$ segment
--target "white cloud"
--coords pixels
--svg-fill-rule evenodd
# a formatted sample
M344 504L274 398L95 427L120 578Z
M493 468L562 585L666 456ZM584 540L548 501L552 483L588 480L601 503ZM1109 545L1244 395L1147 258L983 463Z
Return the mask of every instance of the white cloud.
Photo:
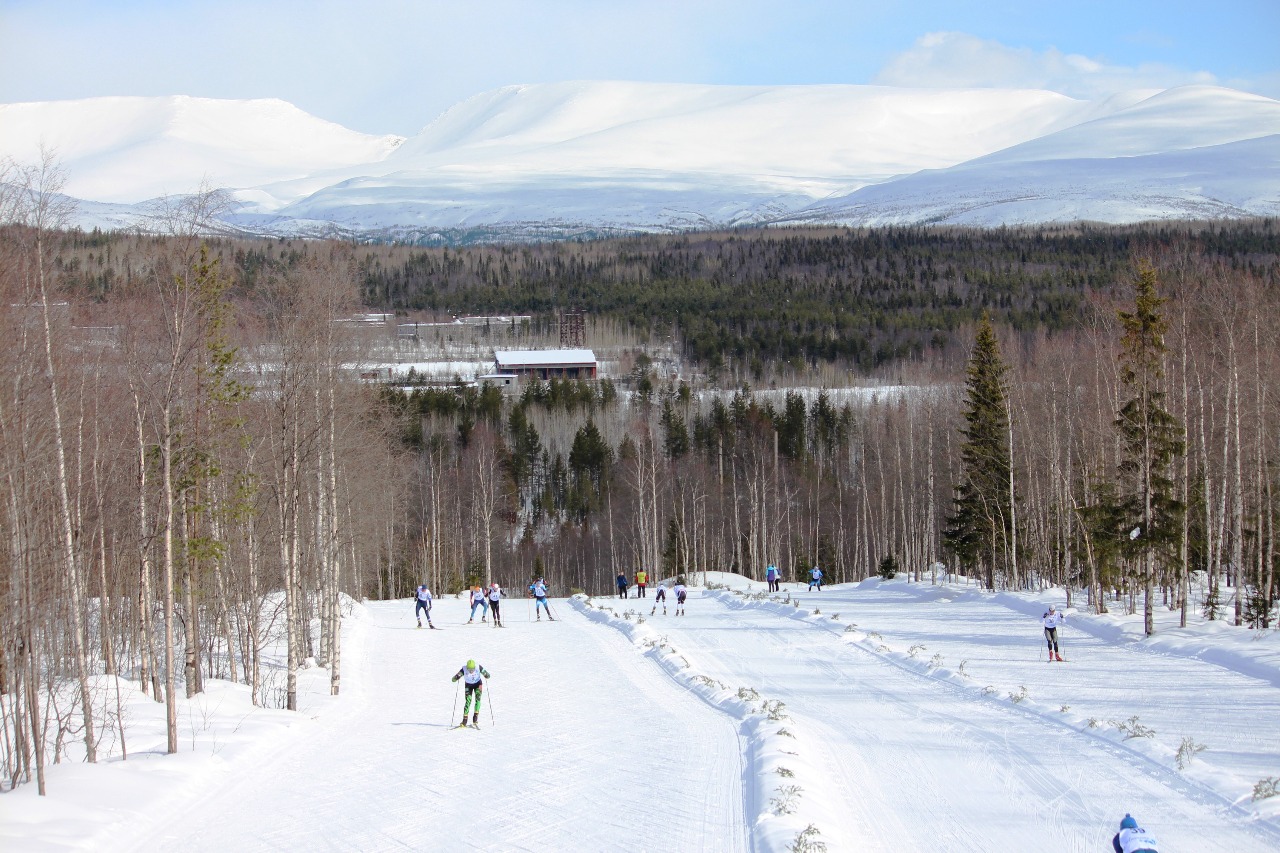
M917 87L986 87L1047 89L1075 97L1093 99L1129 89L1167 87L1192 84L1221 84L1214 74L1202 71L1188 71L1157 63L1147 63L1132 67L1115 65L1077 54L1068 54L1052 47L1039 52L1026 48L1017 48L958 32L934 32L919 38L910 49L893 57L877 75L875 82L887 85Z

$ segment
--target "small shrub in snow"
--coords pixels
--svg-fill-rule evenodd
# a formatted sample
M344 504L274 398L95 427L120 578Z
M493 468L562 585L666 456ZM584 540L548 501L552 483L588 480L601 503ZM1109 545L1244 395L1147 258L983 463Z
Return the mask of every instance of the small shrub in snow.
M779 766L776 770L777 774L785 778L790 778L794 777L794 772L789 769L785 767Z
M1015 703L1019 703L1025 700L1028 696L1028 691L1025 685L1021 685L1017 691L1011 692L1008 695L1010 700Z
M834 620L838 620L840 615L839 613L835 613L837 614L832 614L831 619Z
M759 693L754 688L746 687L742 687L737 691L738 698L748 702L756 702L759 698Z
M891 651L890 647L882 643L877 646L877 651L880 653L887 653Z
M935 669L943 667L944 661L943 656L939 653L935 653L930 662L930 667Z
M1270 798L1280 794L1280 778L1276 777L1267 777L1256 783L1253 790L1252 801L1258 801Z
M816 608L812 611L812 615L821 615L821 613L820 609Z
M809 824L804 831L800 831L791 845L787 849L793 853L825 853L827 845L817 839L821 832L813 824Z
M1198 744L1190 737L1184 737L1177 751L1175 758L1176 765L1179 770L1184 770L1189 766L1195 755L1205 750L1207 747L1202 744Z
M968 677L966 670L967 660L962 660L957 669L958 674L964 677Z
M792 738L796 737L788 730L784 727L779 729L776 733L777 735Z
M997 688L992 685L987 685L982 689L982 694L987 696L992 695L998 692Z
M762 703L761 710L767 715L769 720L773 721L777 721L788 718L785 712L785 704L779 700L766 700Z
M1069 711L1070 707L1070 706L1065 704L1060 707L1060 712L1065 714Z
M1087 724L1088 728L1093 729L1099 728L1101 726L1101 722L1098 718L1094 717L1089 717Z
M776 815L786 815L794 813L797 807L799 796L803 789L797 785L785 785L777 788L777 795L771 798L770 804L771 808Z
M699 674L692 677L692 681L696 684L702 685L716 689L724 689L725 685L718 681L705 675Z
M921 644L914 644L908 650L908 657L914 658L922 651L926 650L925 646Z
M637 624L641 624L645 622L646 620L644 616L642 615L637 615L636 619L637 623Z
M873 631L867 633L868 638L876 640L882 640L883 638L881 634Z
M1155 736L1155 731L1139 722L1139 718L1135 715L1125 721L1112 723L1120 732L1124 734L1126 740L1140 737L1151 738Z
M850 623L845 627L844 632L847 633L856 632L857 628L856 624Z

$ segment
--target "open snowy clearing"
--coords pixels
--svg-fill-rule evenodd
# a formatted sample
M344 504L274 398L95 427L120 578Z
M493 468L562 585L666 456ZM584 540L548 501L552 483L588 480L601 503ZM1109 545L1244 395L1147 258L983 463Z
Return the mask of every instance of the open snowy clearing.
M49 769L49 797L39 799L32 784L0 797L0 848L7 850L784 850L802 836L836 850L1107 849L1120 817L1130 810L1172 851L1260 851L1280 848L1280 797L1253 802L1253 784L1280 773L1280 635L1203 622L1181 631L1165 610L1157 637L1142 639L1139 617L1069 612L1064 664L1046 662L1038 624L1045 602L1065 603L1059 591L1038 596L987 593L964 585L869 581L810 593L797 584L772 597L739 577L711 576L737 589L692 590L686 616L650 612L654 599L553 599L558 622L533 622L527 601L509 600L504 630L471 623L461 599L438 600L432 615L441 630L416 629L407 600L354 605L345 624L343 696L329 698L324 670L304 671L303 713L252 709L242 687L211 681L207 694L183 705L179 755L164 756L163 708L122 684L130 758L89 765L66 762ZM462 710L451 675L471 657L492 673L478 731L450 729ZM1174 756L1184 737L1206 747L1181 771Z

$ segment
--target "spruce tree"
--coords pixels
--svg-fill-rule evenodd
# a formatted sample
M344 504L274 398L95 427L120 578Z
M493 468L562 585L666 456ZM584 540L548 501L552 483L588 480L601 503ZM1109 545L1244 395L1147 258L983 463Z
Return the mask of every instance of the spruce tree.
M948 517L943 542L957 557L966 570L980 570L990 588L994 588L997 569L1007 562L1012 525L1010 472L1009 419L1005 378L1007 371L989 318L984 316L979 326L967 371L967 397L963 415L960 480L956 488L953 513Z
M1144 626L1146 635L1154 634L1153 605L1157 562L1176 562L1183 506L1176 497L1171 463L1185 451L1183 424L1163 407L1163 359L1167 349L1163 338L1168 327L1159 308L1166 300L1158 296L1156 270L1144 259L1138 267L1134 310L1117 312L1123 331L1121 343L1121 380L1133 396L1121 407L1115 423L1121 443L1120 474L1127 525L1133 524L1128 551L1139 564L1144 586Z

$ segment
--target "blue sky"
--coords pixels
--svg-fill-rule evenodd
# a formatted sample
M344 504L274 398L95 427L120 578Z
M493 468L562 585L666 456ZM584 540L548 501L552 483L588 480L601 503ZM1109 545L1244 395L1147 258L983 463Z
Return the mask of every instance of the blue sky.
M0 0L0 103L113 95L188 95L229 98L279 97L323 118L369 133L414 134L450 105L479 92L510 84L590 79L737 84L877 83L916 86L976 85L1048 88L1078 97L1094 97L1125 88L1212 82L1280 98L1280 0L1205 2L1114 0L1107 2L986 2L822 0L449 0L281 0Z

